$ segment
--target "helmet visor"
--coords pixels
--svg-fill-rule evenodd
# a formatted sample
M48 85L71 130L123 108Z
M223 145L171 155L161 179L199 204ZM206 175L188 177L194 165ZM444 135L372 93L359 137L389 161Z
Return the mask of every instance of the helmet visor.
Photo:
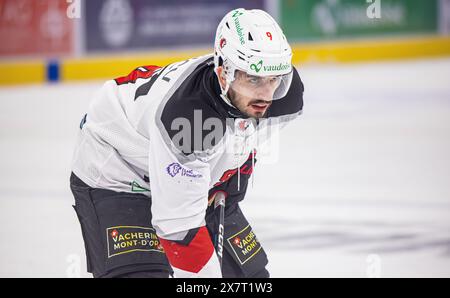
M241 96L254 99L258 99L266 101L277 100L283 98L287 93L290 87L292 79L292 71L286 74L270 76L260 76L252 75L240 70L236 70L234 79L230 85L230 89L235 93Z

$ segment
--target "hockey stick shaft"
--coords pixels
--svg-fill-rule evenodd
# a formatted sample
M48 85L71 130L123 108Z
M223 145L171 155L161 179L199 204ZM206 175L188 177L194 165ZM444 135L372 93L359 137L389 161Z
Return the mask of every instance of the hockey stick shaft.
M222 269L223 250L224 240L224 226L225 204L225 200L226 196L224 192L218 192L215 196L214 201L215 199L215 203L214 207L215 209L219 208L219 222L217 238L217 253L219 260L219 262Z

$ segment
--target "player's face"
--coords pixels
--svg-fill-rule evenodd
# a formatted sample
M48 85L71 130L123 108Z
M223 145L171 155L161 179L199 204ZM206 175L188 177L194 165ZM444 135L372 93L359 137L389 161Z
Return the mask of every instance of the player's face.
M272 103L274 93L280 83L279 78L275 76L267 77L262 77L250 75L245 72L237 70L235 74L235 78L229 90L229 96L232 103L242 112L250 117L259 118L263 117Z
M275 76L269 77L261 77L249 75L245 72L237 70L235 74L235 79L229 89L228 93L231 103L243 113L250 117L257 118L263 117L272 103L274 93L280 83L279 78Z

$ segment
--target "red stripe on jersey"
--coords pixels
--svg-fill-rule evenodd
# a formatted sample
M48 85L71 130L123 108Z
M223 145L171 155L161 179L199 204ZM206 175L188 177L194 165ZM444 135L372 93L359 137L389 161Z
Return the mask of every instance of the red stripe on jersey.
M171 265L182 270L197 273L207 264L214 252L214 248L208 232L205 226L202 226L199 230L191 242L186 246L173 241L167 240L160 238L160 240L169 261Z
M155 71L161 67L153 65L149 65L147 66L143 66L139 67L132 71L129 75L121 77L115 79L117 85L121 85L131 83L135 83L137 79L142 78L142 79L146 79L152 76Z

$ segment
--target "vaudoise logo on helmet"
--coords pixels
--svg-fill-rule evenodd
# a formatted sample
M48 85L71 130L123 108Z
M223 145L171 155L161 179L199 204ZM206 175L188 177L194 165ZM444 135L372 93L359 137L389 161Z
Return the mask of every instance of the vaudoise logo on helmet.
M292 66L288 63L281 63L278 65L273 65L263 66L263 60L261 60L256 64L254 64L254 63L250 65L251 70L253 70L258 73L261 69L262 68L264 72L270 72L286 70L290 68Z
M238 34L240 42L242 45L245 44L245 40L243 32L243 28L241 27L240 22L238 16L242 15L243 13L238 10L236 10L232 17L234 18L234 22L236 27L236 30Z

